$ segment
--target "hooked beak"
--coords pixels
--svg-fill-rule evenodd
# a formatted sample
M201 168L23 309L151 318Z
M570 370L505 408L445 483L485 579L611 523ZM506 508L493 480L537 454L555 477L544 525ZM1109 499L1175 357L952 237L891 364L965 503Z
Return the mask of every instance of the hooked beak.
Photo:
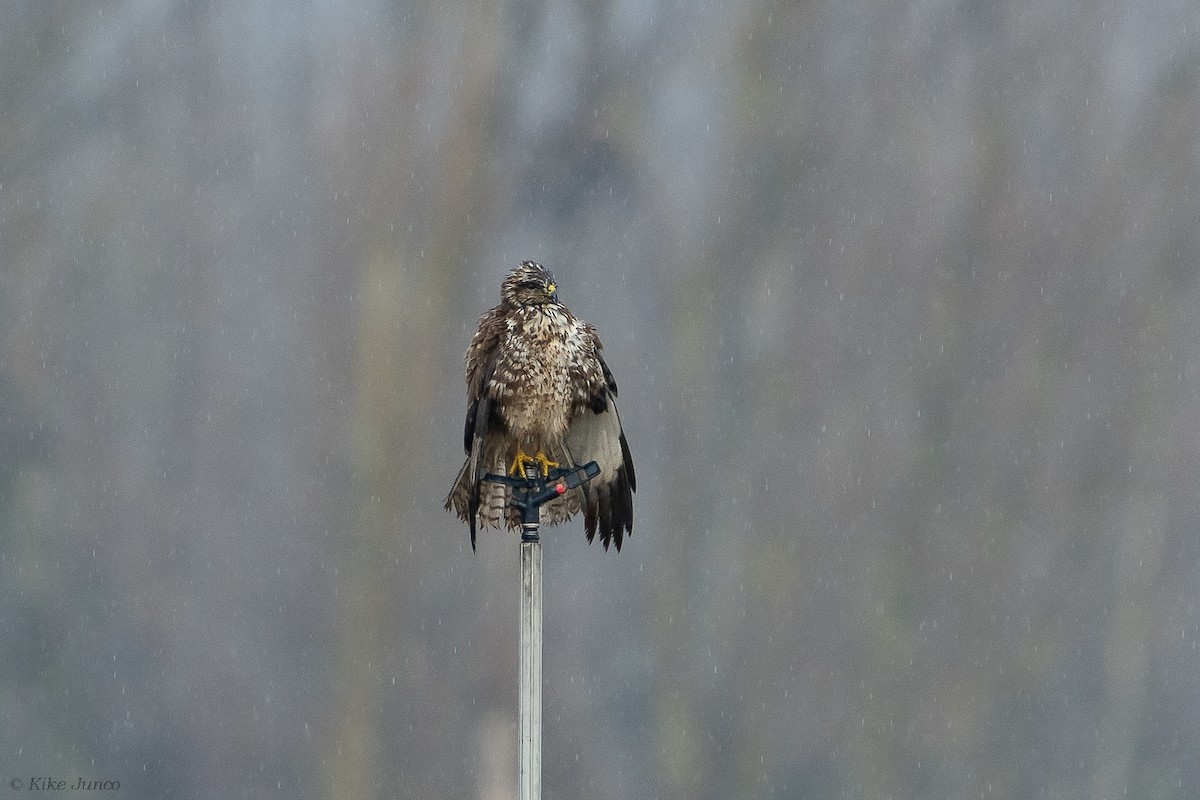
M558 301L557 287L555 283L551 283L546 286L546 291L548 298L554 302Z

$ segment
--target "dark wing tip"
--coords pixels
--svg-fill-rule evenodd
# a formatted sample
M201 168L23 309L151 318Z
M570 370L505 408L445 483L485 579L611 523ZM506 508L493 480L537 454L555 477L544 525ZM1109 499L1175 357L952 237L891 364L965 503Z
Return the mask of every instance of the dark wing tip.
M596 532L597 524L597 506L598 502L597 493L586 484L583 486L584 494L584 511L585 533L586 539L590 545L593 540Z
M462 520L468 522L469 527L472 550L476 550L476 515L478 503L477 493L468 488L465 504L468 510L465 514L463 510L456 502L456 496L460 496L462 488L461 483L467 466L465 464L455 487L448 496L443 506L444 510L456 514Z
M603 547L607 551L611 544L619 553L625 538L632 535L633 518L632 488L627 471L623 465L611 481L589 489L585 493L584 513L586 538L590 544L598 532Z
M464 425L464 433L463 438L465 454L470 455L475 433L476 418L479 402L478 398L469 403Z
M622 454L622 464L621 471L625 473L628 490L627 494L636 491L636 477L633 462L627 441L623 429L619 436L619 441ZM632 511L630 497L630 520Z

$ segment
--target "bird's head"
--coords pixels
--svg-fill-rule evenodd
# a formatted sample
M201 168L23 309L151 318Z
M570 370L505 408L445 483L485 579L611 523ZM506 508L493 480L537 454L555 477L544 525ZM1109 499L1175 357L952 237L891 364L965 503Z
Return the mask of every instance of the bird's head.
M524 261L515 268L504 280L501 287L502 299L516 306L532 306L556 303L558 299L556 282L550 271L536 262Z

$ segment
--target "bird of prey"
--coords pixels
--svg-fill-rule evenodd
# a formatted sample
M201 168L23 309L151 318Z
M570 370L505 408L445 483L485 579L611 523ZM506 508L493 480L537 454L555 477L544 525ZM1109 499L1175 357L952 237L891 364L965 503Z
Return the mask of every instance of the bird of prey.
M525 260L502 281L500 304L483 314L465 355L468 410L465 421L464 442L467 458L444 505L468 524L474 549L477 522L483 526L519 528L521 518L509 505L512 489L504 483L484 480L487 474L523 476L526 465L536 464L544 477L555 467L570 468L596 461L600 475L541 507L541 522L550 525L565 521L582 510L589 543L598 531L605 550L611 543L619 550L633 523L632 493L636 488L634 467L615 404L617 385L601 354L601 344L593 326L575 317L558 299L556 282L549 270L537 263Z

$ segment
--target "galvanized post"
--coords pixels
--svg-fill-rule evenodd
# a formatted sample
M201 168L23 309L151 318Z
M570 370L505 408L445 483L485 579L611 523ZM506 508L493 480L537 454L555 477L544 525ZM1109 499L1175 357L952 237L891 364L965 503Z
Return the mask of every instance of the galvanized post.
M519 747L518 800L541 800L542 738L542 554L539 536L540 506L595 478L601 472L595 461L562 469L556 468L541 476L536 464L527 464L523 478L497 474L487 474L481 479L509 486L511 492L510 507L520 512L522 524L521 543L521 593L520 606L518 727Z
M542 724L542 561L541 542L536 538L529 540L521 540L521 591L519 705L518 713L519 735L519 800L541 800Z
M541 800L542 736L542 553L536 517L531 521L527 518L523 525L520 547L521 579L520 623L519 690L518 725L519 733L519 781L518 800ZM536 473L528 476L531 480L536 478Z

